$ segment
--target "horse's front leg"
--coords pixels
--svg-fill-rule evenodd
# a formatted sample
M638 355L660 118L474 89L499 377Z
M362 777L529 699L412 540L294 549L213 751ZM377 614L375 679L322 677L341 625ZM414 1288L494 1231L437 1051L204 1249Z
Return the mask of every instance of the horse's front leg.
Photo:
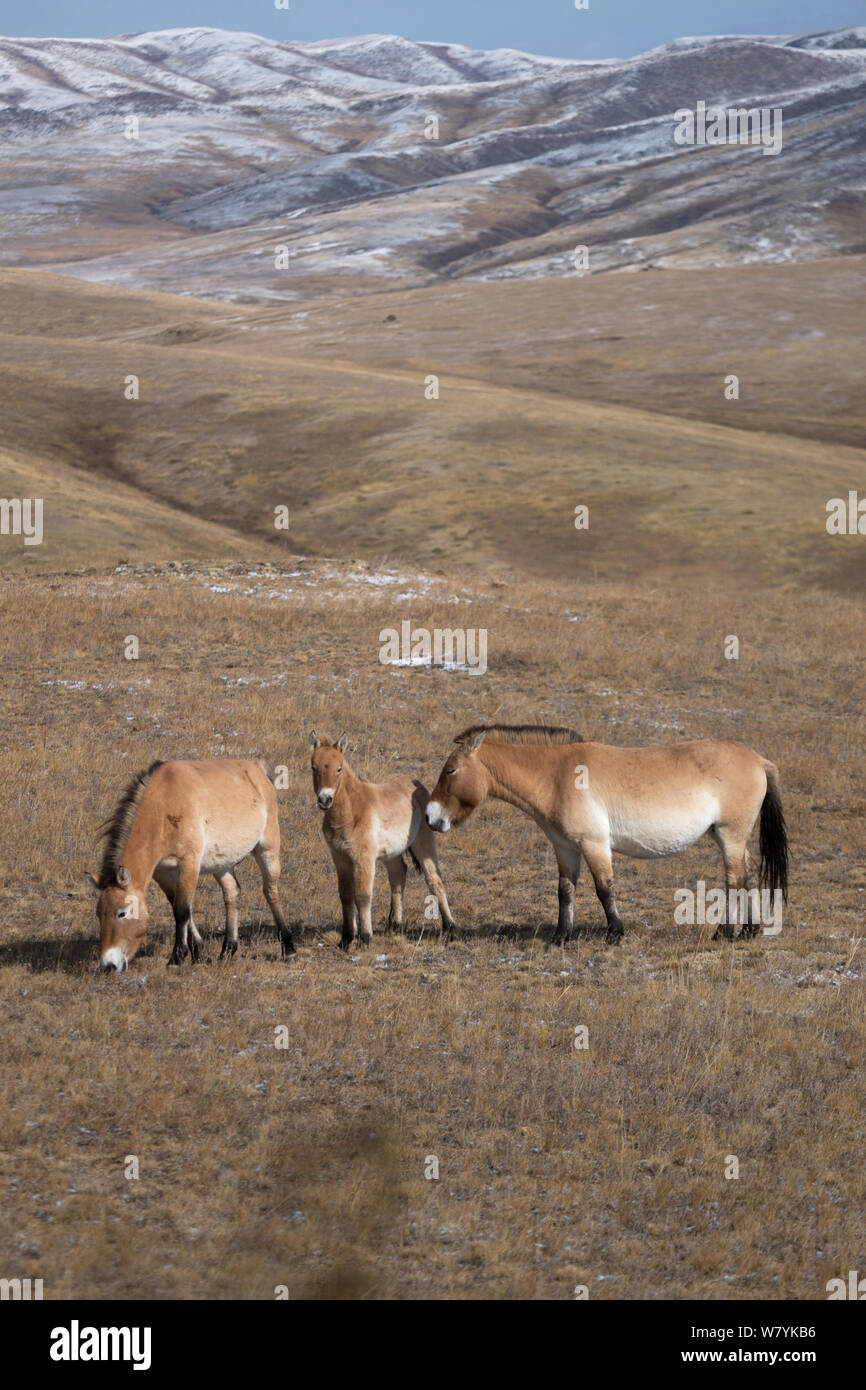
M175 924L175 947L169 958L169 964L181 965L189 949L188 943L191 937L193 961L199 959L199 948L201 940L192 922L192 907L198 879L198 862L179 864L172 905Z
M362 860L355 863L354 898L358 921L357 928L360 938L360 944L364 946L369 945L373 938L372 917L372 893L375 868L375 856L371 853Z
M574 899L580 864L580 856L577 852L571 863L557 851L557 860L559 873L558 886L558 922L554 940L556 944L563 944L570 940L573 929Z
M340 947L345 950L350 949L357 934L357 924L355 906L354 868L348 856L332 854L338 878L338 886L342 915L342 929Z

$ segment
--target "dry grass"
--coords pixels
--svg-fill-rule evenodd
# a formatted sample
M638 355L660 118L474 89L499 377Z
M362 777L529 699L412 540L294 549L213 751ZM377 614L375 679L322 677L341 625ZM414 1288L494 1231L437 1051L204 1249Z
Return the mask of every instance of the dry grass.
M0 272L4 327L0 342L6 459L0 458L0 496L19 495L24 476L44 490L51 515L43 547L3 546L6 564L32 570L182 557L212 559L284 556L274 529L274 506L290 506L293 551L376 560L384 553L414 566L536 574L559 580L577 570L621 582L624 564L659 585L689 574L699 583L712 564L715 582L798 587L807 581L853 593L863 587L863 548L853 536L826 543L826 504L866 478L856 345L862 257L811 267L751 267L700 274L700 291L684 271L519 285L470 285L261 310L105 289L33 272ZM576 540L572 518L579 503L590 507L590 529ZM740 374L741 400L724 401L724 377ZM124 399L125 377L140 377L140 400ZM424 399L427 375L440 377L440 400Z
M245 565L38 576L3 584L0 712L5 921L0 960L5 1085L0 1110L2 1272L44 1278L46 1297L271 1298L280 1283L295 1297L570 1297L579 1283L595 1298L824 1298L826 1279L863 1267L863 976L862 603L803 590L750 592L745 585L640 583L637 567L619 581L489 583L473 578L376 584L373 570L299 562L286 574ZM447 949L422 929L420 880L409 880L409 929L348 960L337 949L337 890L310 793L305 734L350 730L356 768L372 778L398 767L434 779L455 729L491 717L573 723L592 737L630 743L702 736L739 737L779 763L793 846L793 890L782 936L731 945L673 923L674 888L719 875L713 845L656 865L618 861L619 897L628 932L622 948L603 945L602 914L585 880L578 887L579 940L554 950L555 868L550 850L524 818L497 804L441 843L443 874L465 938ZM242 868L242 949L231 964L167 969L170 912L157 898L150 951L119 979L96 973L95 915L81 875L96 825L133 769L156 757L254 753L290 767L291 785L281 796L285 906L302 940L297 963L283 965L259 898L255 869ZM377 662L379 630L409 616L419 625L487 627L490 668L486 676L385 668ZM214 884L202 887L197 916L214 958L222 911ZM740 662L722 659L725 634L741 636ZM139 635L141 660L123 661L123 638ZM124 1156L139 1156L140 1180L124 1178ZM387 903L380 876L373 921L381 924ZM589 1050L574 1050L576 1025L589 1027ZM740 1179L725 1180L726 1155L739 1156ZM424 1180L426 1156L438 1157L439 1181ZM289 1028L289 1049L274 1047L279 1025Z

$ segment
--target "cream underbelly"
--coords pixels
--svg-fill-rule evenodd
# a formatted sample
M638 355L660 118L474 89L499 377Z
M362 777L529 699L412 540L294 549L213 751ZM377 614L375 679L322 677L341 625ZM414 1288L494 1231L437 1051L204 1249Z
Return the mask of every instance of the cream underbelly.
M200 872L205 873L225 872L231 869L248 855L260 841L265 826L256 826L242 831L234 827L229 829L221 828L215 833L207 833L201 857Z
M653 814L610 817L610 844L612 851L632 857L651 858L676 854L692 846L718 820L719 808L716 799L708 797L686 808L672 808Z

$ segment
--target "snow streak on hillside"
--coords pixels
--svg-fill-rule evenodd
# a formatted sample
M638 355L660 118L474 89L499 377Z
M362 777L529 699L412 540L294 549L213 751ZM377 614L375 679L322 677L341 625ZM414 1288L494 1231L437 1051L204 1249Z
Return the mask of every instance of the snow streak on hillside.
M590 272L658 266L809 259L866 249L862 216L866 202L866 27L815 35L682 38L634 59L581 62L373 35L303 44L211 29L178 29L99 40L0 39L0 129L4 144L2 264L52 266L93 279L230 298L284 299L315 290L361 290L396 281L422 285L442 276L479 278L574 274L574 246L588 246ZM683 147L674 142L675 112L700 101L725 107L779 107L783 113L783 153L770 160L756 147ZM289 270L275 266L276 245L287 245Z

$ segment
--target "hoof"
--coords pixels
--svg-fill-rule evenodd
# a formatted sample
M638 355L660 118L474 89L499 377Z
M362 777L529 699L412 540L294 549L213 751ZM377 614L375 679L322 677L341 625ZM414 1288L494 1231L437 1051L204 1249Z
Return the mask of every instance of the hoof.
M232 957L236 954L238 947L238 942L224 942L220 954L219 960L223 960L227 956Z
M624 930L620 929L619 931L608 930L606 934L606 940L607 944L621 944L624 934Z
M283 959L290 959L297 955L297 951L292 940L283 941L281 945L281 953Z

